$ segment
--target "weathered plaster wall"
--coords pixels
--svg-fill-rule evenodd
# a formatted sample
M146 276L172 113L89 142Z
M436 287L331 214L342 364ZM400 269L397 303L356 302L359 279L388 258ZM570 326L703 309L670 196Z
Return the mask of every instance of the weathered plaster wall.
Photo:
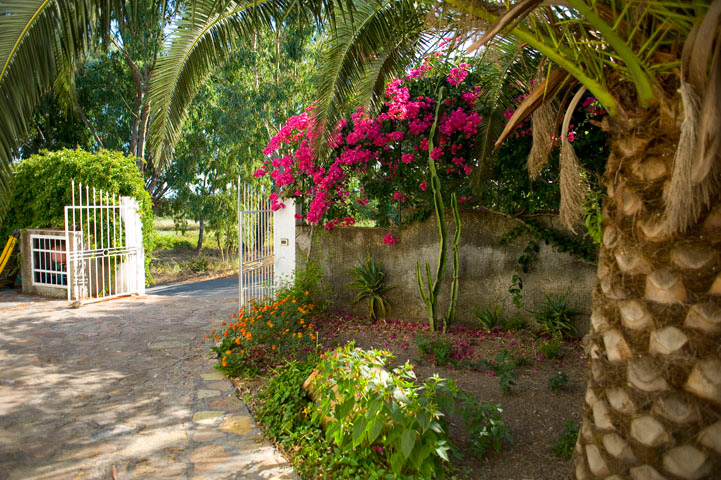
M435 217L431 216L424 221L405 227L398 234L401 240L393 246L384 245L381 240L388 232L388 228L337 228L330 232L316 230L310 257L320 263L330 286L335 307L365 314L366 304L351 306L355 292L345 287L352 279L348 271L369 253L383 265L388 283L398 286L388 294L395 316L416 320L425 320L425 307L419 296L416 274L416 261L429 262L434 273L438 253L437 242L438 236ZM459 255L460 279L457 315L458 322L473 323L472 307L478 306L504 304L504 312L512 314L517 311L508 292L514 270L528 238L523 236L506 245L500 245L501 237L516 225L513 220L497 214L474 211L461 212L462 226ZM542 245L538 260L534 263L531 271L523 276L525 309L520 312L527 317L536 304L545 301L545 294L560 295L568 293L571 302L590 314L591 296L595 284L596 268L567 254L555 252L550 246ZM297 229L297 256L300 261L305 260L310 242L310 227L304 226ZM451 250L449 245L448 267L441 294L439 311L445 313L447 308L449 284L452 273ZM587 318L578 319L580 331L587 331ZM452 240L454 228L450 219L448 238Z

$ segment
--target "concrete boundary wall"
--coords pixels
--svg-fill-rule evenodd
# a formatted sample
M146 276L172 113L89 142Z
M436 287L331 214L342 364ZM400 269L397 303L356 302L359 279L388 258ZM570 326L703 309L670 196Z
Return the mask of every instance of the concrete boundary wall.
M541 242L541 250L529 273L523 276L523 291L524 309L519 311L513 304L508 290L518 259L529 240L529 236L522 236L506 245L500 245L501 238L516 225L515 221L499 214L475 211L461 212L462 226L459 255L460 279L457 313L457 322L475 324L472 307L490 305L503 305L505 314L521 313L525 318L531 318L528 312L545 299L545 294L562 295L567 293L570 302L590 314L591 298L596 276L596 267L565 253L559 253ZM425 220L405 227L397 233L401 241L391 246L383 244L382 238L389 233L387 228L337 228L329 232L316 229L310 258L319 262L326 276L335 307L362 314L367 311L367 304L351 305L355 292L345 287L352 279L349 270L369 254L381 263L388 283L398 285L388 295L393 309L392 316L417 321L425 321L425 306L419 296L415 262L420 260L423 271L426 260L431 266L431 271L435 272L438 253L438 234L434 215ZM305 260L310 242L310 227L302 226L297 229L296 240L299 260ZM446 313L449 285L453 270L450 245L446 281L442 287L439 312ZM582 333L587 332L587 314L578 319L578 326ZM451 215L447 215L449 222L448 237L451 241L454 233Z

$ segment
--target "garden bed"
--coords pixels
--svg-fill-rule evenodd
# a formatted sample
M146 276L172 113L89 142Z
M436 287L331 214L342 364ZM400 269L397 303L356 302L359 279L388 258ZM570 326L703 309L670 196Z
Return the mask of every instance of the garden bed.
M554 479L573 478L570 460L553 455L553 450L569 421L577 424L581 417L585 387L585 358L579 341L563 341L555 345L549 337L537 338L530 330L506 331L497 329L489 331L466 327L451 327L447 335L429 334L427 325L407 323L401 320L389 320L372 323L365 319L341 312L317 318L315 327L318 333L318 348L325 351L352 341L358 347L365 349L373 348L391 351L395 357L389 369L408 361L412 364L419 381L436 374L456 382L459 388L479 401L502 404L504 422L510 429L513 439L511 443L505 442L500 452L489 451L481 461L468 454L468 439L461 415L450 417L450 439L464 454L461 459L450 458L460 478L475 479ZM236 379L235 383L255 414L259 406L258 394L267 379L268 371L251 380ZM503 379L504 367L514 361L513 377ZM554 392L549 387L550 377L556 377L560 387ZM291 457L298 453L292 448L285 448L285 453ZM542 352L556 354L559 358L550 359ZM509 392L501 392L501 382ZM566 448L568 453L573 446L572 441ZM418 347L419 338L423 348Z

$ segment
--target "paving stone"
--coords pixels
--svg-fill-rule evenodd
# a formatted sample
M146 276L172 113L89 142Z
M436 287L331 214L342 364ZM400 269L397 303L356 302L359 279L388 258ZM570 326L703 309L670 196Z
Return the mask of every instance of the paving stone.
M208 381L219 380L223 380L227 378L220 372L210 372L208 373L202 373L201 376L202 379Z
M215 397L220 395L222 393L218 390L201 389L197 391L197 398L200 399Z
M215 444L196 448L190 455L190 459L194 466L194 472L199 473L204 473L213 469L217 466L230 460L230 456L223 447Z
M224 415L225 411L199 411L194 414L192 418L193 422L204 424L211 424L215 423Z
M220 430L240 435L246 435L252 432L252 419L248 416L235 414L233 415L228 415L219 426Z
M215 428L201 428L196 430L192 437L192 441L202 443L212 441L225 436L225 433Z
M211 389L214 389L224 391L230 391L234 389L233 385L226 378L224 381L220 381L209 383L208 382L205 386Z
M233 396L226 396L208 402L208 407L213 409L230 411L237 410L243 408L243 404L240 400Z

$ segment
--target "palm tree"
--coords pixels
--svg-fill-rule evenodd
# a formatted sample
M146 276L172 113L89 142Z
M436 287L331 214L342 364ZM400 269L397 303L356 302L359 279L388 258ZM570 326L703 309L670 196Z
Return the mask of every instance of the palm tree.
M509 129L551 98L562 82L576 81L592 92L611 115L602 125L610 137L611 154L606 165L605 179L604 232L591 320L592 330L586 340L591 359L585 411L575 454L576 478L719 478L721 471L721 364L719 341L721 334L721 260L719 253L721 220L719 158L721 151L721 2L653 1L644 2L567 0L562 7L535 0L523 0L507 9L490 1L447 0L457 22L483 31L474 49L498 35L515 37L543 53L555 64L545 82L529 95L510 123ZM561 164L562 208L570 225L579 201L567 199L583 189L583 177L569 143L564 141ZM564 140L567 120L560 137Z

